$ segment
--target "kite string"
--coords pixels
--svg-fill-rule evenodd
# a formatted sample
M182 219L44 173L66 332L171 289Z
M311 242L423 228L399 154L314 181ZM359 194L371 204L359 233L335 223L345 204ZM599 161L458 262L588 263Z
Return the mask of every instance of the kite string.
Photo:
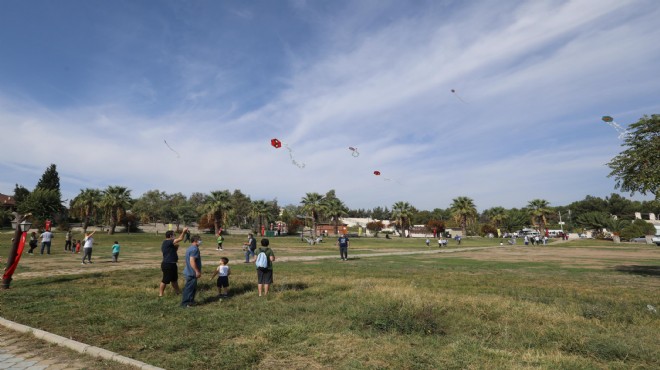
M305 167L305 163L300 163L296 161L292 153L293 153L292 149L285 143L283 143L283 146L288 150L290 158L292 163L301 169Z
M180 157L179 153L170 146L164 138L164 142L167 147L173 152L177 155L177 158L181 158Z

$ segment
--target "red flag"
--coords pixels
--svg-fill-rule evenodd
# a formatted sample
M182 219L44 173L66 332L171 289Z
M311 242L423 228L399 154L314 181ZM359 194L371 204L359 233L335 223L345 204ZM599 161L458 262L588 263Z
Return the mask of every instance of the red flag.
M25 244L27 233L23 232L20 239L16 257L12 265L7 268L2 278L4 280L10 279L16 269L22 254Z

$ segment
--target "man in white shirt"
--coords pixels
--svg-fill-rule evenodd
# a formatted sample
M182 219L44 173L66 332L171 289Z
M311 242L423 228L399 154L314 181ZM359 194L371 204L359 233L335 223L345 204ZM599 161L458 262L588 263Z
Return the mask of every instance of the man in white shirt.
M41 252L42 256L44 253L44 249L47 249L47 254L50 255L51 241L53 237L53 235L50 231L46 230L40 236L41 240L42 238Z

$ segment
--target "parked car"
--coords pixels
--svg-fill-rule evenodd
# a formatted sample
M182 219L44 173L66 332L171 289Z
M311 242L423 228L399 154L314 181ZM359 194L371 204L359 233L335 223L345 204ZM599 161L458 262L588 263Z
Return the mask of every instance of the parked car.
M641 236L639 237L633 238L630 240L631 242L640 243L647 243L646 238L645 236Z
M656 235L652 238L652 242L656 244L658 246L660 246L660 235Z

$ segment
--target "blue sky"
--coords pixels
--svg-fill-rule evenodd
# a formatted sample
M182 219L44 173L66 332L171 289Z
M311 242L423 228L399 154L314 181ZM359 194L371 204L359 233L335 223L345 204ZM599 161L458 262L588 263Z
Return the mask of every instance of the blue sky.
M0 3L0 193L12 194L16 183L32 189L51 162L57 165L64 199L72 199L81 189L123 185L136 197L151 189L185 193L240 189L254 199L277 199L282 204L297 204L307 191L324 193L331 189L351 208L372 208L406 200L419 209L447 208L456 196L471 196L480 211L493 206L521 207L534 198L545 198L552 205L564 205L591 195L604 197L615 191L606 163L623 149L617 132L599 119L608 114L624 127L645 115L660 113L660 9L657 0L411 1L71 1L6 1ZM292 163L287 149L269 146L273 137L288 145L302 169ZM357 147L360 156L353 157L348 147Z

